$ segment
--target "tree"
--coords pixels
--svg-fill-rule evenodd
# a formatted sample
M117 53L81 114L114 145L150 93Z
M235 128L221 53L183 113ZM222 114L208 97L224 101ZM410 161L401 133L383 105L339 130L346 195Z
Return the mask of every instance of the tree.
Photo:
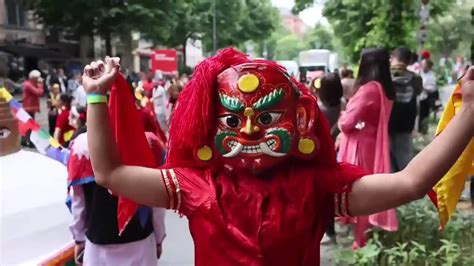
M236 46L247 41L252 40L256 41L268 38L272 33L276 26L276 22L275 17L277 13L276 9L272 7L269 0L249 0L227 1L216 1L216 17L217 39L218 48L221 48L232 45ZM214 13L212 11L203 24L202 38L204 46L207 51L211 51L213 44L213 31L212 22Z
M295 0L295 4L292 10L294 14L295 13L298 13L309 7L313 5L315 1L313 0Z
M470 26L471 20L470 9L464 5L454 5L446 15L430 20L428 27L428 39L426 47L427 49L437 56L441 56L450 57L455 50L459 50L461 56L467 56L468 54L469 45L474 34L472 26Z
M71 0L30 0L29 5L41 22L48 29L74 32L81 36L90 36L98 34L104 37L106 44L106 50L107 54L111 54L111 39L113 35L124 36L130 35L131 30L140 30L144 29L144 25L152 25L158 22L166 29L166 23L171 23L167 15L168 10L162 8L171 8L174 1L170 0L158 0L154 1L144 0L127 1L123 0L97 0L93 1ZM126 41L131 42L128 38ZM166 33L162 30L162 34Z
M333 28L335 35L344 45L345 52L350 55L351 61L355 62L358 60L360 52L363 48L373 46L380 46L391 50L399 46L406 46L416 49L416 28L418 24L418 11L421 4L421 1L405 0L392 1L380 0L368 0L364 1L352 0L327 0L322 14L327 17ZM431 0L429 4L431 17L435 17L447 11L455 1L453 0ZM313 3L313 1L303 0L297 0L294 11L300 11Z
M145 37L150 40L156 45L158 44L183 50L183 65L186 66L186 45L189 40L201 39L203 29L202 25L206 22L211 14L212 0L177 0L175 1L171 1L170 6L165 8L169 11L167 16L171 23L166 23L167 27L159 23L155 23L143 30Z
M280 39L290 34L281 24L281 22L279 22L277 26L275 31L267 38L266 39L255 42L255 52L258 57L266 58L272 60L276 59L275 58L278 42Z
M275 52L275 56L274 59L277 60L297 60L300 51L305 49L304 45L300 39L296 36L292 34L288 34L277 41Z
M329 29L325 27L320 24L318 24L305 36L304 40L305 44L304 46L308 49L324 49L333 50L335 49L334 38L333 32Z

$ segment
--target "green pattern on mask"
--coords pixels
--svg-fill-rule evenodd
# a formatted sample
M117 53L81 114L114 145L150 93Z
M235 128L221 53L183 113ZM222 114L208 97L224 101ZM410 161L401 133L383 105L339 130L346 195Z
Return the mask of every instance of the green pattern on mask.
M268 94L262 97L256 102L254 103L252 107L254 110L258 110L261 111L271 107L277 104L283 99L284 95L284 91L280 88L275 90Z
M223 145L223 141L226 137L231 136L237 137L237 133L228 131L224 131L219 133L218 133L215 138L215 146L217 149L222 155L228 153L226 149L225 149Z
M242 111L244 108L244 104L237 98L233 97L220 93L219 95L220 101L223 107L229 111L236 112Z
M291 147L291 137L290 133L287 130L279 128L278 129L274 129L269 131L266 135L266 136L273 135L277 136L280 140L280 147L278 152L281 153L288 153Z

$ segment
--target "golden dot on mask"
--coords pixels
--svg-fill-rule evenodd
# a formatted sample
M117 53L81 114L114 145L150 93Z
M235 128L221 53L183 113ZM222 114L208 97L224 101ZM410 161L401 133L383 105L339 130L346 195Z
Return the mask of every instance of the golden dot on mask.
M300 139L298 145L298 150L302 153L306 155L310 154L315 150L316 146L314 141L308 138L302 138L304 139Z
M204 146L200 148L199 148L197 152L197 156L200 160L205 161L207 161L211 159L212 157L212 151L210 147L208 146Z
M238 86L239 90L245 93L250 93L254 92L257 89L259 85L259 81L258 77L253 74L245 74L240 77L238 81Z

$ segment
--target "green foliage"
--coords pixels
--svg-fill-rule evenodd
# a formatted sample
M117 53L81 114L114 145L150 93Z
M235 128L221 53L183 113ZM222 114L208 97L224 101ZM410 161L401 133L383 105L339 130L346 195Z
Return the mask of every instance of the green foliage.
M169 21L166 14L167 10L163 8L168 8L173 1L167 0L152 1L142 0L128 1L112 0L102 0L90 1L70 0L66 1L60 0L32 0L28 2L30 7L45 26L49 28L53 28L62 30L67 29L80 34L94 34L107 32L116 33L126 31L143 29L143 25L152 25L158 21L163 25Z
M276 41L276 45L274 55L274 59L277 60L296 60L300 51L305 49L304 43L296 36L292 34L289 34L285 36Z
M474 261L474 220L471 213L459 213L455 215L447 226L443 231L438 230L439 222L437 212L430 202L424 200L411 203L397 209L400 226L399 231L394 233L386 232L376 229L371 231L372 236L367 245L363 248L355 252L351 250L341 248L337 251L335 260L338 265L406 265L471 265Z
M313 5L315 1L313 0L295 0L295 6L294 6L292 11L295 13L298 13L309 7Z
M285 29L282 24L281 19L278 14L275 18L276 22L276 26L275 30L271 33L269 37L263 40L261 40L255 43L255 53L260 57L265 57L272 60L276 60L276 53L278 45L278 41L282 38L286 36L290 35L290 32ZM284 58L287 59L289 58Z
M383 0L369 0L365 1L351 0L328 0L322 13L329 21L332 25L336 36L340 39L351 58L352 62L357 62L361 50L366 47L377 46L391 50L399 46L404 46L412 48L416 48L416 29L418 25L418 17L417 13L420 5L420 1L404 0L395 1ZM446 11L454 4L455 0L432 0L430 3L430 15L434 18Z
M459 53L454 55L468 56L469 50L468 48L474 35L473 27L471 25L471 20L470 9L467 3L461 6L457 4L453 6L446 15L439 17L430 20L428 25L429 33L426 47L429 51L433 51L434 57L438 58L442 56L450 57L455 52ZM471 9L474 4L472 2Z
M221 48L232 45L235 46L250 40L257 41L263 40L270 37L278 22L278 12L271 4L270 0L239 0L237 1L216 1L216 10L217 48ZM213 13L212 11L202 23L202 40L207 51L212 51L213 47Z
M99 0L93 1L71 0L30 0L29 5L46 27L63 30L67 29L80 34L100 34L105 33L118 34L124 31L134 30L139 32L154 43L172 47L184 46L189 39L203 39L204 46L208 51L212 51L213 31L214 3L216 6L216 23L218 48L242 43L249 40L258 41L269 37L274 30L277 21L278 13L271 5L270 0L246 0L230 1L208 0L136 0L132 1L116 0Z
M322 26L321 24L317 24L305 37L304 39L305 45L307 49L323 49L334 50L335 46L334 41L334 36L332 32L326 27Z

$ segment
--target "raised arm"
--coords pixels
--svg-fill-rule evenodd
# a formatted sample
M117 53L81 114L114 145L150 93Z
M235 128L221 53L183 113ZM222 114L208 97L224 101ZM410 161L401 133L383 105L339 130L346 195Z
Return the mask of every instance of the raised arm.
M463 97L463 104L462 108L440 135L411 161L403 171L392 174L377 174L366 176L354 183L352 192L349 195L349 208L350 214L355 216L371 214L398 206L423 197L444 175L456 161L474 135L474 67L471 67L461 81Z
M168 207L168 197L162 181L161 173L159 170L142 167L121 165L120 159L117 147L114 140L110 123L107 105L104 103L88 104L87 135L91 160L97 183L111 190L116 194L126 197L139 203L150 206ZM118 60L107 57L105 65L102 61L93 62L85 67L83 78L83 85L88 94L92 93L105 95L116 78L119 69Z

